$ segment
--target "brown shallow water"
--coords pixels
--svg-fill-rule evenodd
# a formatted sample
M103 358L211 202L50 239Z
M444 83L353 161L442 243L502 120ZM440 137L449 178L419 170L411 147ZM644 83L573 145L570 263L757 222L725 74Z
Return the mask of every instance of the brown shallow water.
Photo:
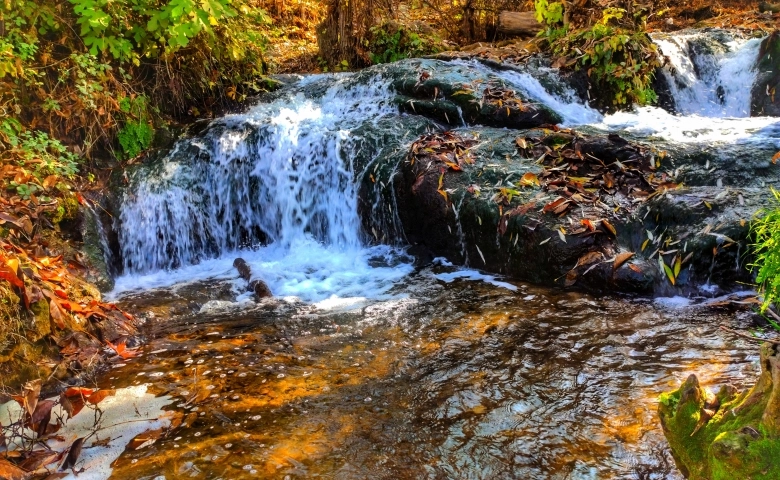
M147 339L142 356L109 370L99 382L106 388L151 383L155 392L176 397L170 408L184 414L184 425L146 448L126 451L115 464L113 478L170 478L237 479L241 478L430 479L654 479L678 478L655 414L657 397L695 371L705 385L750 383L756 371L756 348L717 330L713 325L735 322L738 314L701 308L669 309L647 301L560 292L520 284L517 293L478 282L440 283L423 271L397 290L408 298L370 303L353 310L320 310L310 305L278 301L221 313L168 315L173 291L150 292L124 299L124 304L159 312L145 324Z

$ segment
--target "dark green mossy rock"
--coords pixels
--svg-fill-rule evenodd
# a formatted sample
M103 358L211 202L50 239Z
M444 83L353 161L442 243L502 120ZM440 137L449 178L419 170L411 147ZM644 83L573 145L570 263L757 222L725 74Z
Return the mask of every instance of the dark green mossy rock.
M780 92L778 88L780 84L780 30L776 30L762 42L759 53L757 67L758 75L752 91L751 112L752 116L780 116Z
M751 389L738 395L733 387L723 387L717 395L713 395L701 387L696 376L691 374L678 390L661 395L659 399L659 414L664 432L671 448L676 464L686 477L695 480L767 480L780 478L780 358L776 345L764 344L761 348L761 364L762 372L756 385Z

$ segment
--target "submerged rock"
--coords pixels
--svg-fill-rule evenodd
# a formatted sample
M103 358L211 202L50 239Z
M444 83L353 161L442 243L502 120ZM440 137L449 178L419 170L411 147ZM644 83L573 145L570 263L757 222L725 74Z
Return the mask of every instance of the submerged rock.
M780 463L776 462L780 454L780 358L777 345L766 343L761 346L761 373L757 385L739 395L733 387L725 386L715 395L702 388L696 376L691 374L678 390L660 395L658 410L664 432L669 442L676 464L686 477L695 480L763 479L780 478Z
M249 283L251 276L251 270L248 264L244 259L240 258L236 258L233 263L234 268L236 268L239 274L239 277L243 279Z

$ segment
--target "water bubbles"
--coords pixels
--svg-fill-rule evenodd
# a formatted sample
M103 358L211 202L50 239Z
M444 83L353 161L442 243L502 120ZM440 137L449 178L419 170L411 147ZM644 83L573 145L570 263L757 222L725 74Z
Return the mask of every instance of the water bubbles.
M285 377L285 374L281 373L277 375L277 379L278 378L280 379Z
M247 373L246 372L242 372L238 374L238 377L246 377L247 375Z
M249 419L253 421L257 421L261 419L261 415L255 415L249 418Z
M252 470L253 469L253 465L249 464L243 466L243 470L248 471Z
M225 450L226 449L230 449L233 445L232 443L228 443L224 445Z
M217 387L214 385L209 385L205 387L207 390L211 390Z
M203 434L200 432L195 432L194 435L195 437L199 437Z

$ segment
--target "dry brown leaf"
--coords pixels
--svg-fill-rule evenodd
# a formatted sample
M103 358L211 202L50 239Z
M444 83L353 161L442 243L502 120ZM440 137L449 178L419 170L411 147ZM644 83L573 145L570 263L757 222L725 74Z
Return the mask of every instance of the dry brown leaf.
M635 252L625 252L618 254L615 258L613 265L613 272L620 268L623 264L635 255Z

